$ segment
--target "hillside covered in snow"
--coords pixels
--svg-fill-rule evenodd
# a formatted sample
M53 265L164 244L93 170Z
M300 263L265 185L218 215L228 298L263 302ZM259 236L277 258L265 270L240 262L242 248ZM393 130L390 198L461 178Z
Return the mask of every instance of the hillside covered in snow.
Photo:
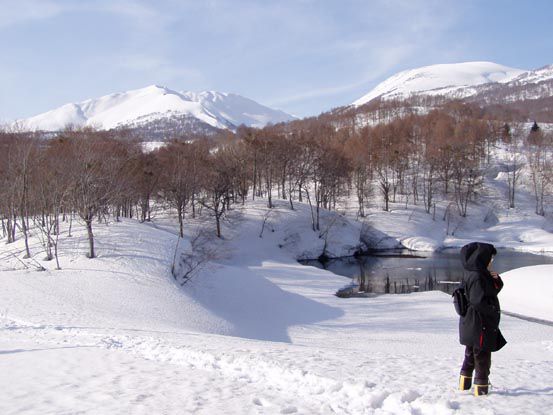
M553 64L534 70L525 70L513 68L491 62L466 62L453 64L439 64L403 71L387 79L379 84L368 93L354 102L352 107L357 108L370 103L396 100L409 102L413 109L430 108L449 100L460 100L478 105L485 108L494 115L514 117L520 120L538 120L544 122L553 122L551 112L553 108Z
M68 130L59 139L44 141L34 134L0 133L1 206L0 273L0 414L84 413L329 414L541 414L553 405L553 322L551 265L509 270L504 275L502 330L509 344L493 356L491 395L481 399L456 389L464 348L458 344L458 319L448 294L437 291L379 295L366 288L350 298L337 298L338 289L355 286L350 278L298 263L300 259L367 256L375 250L408 249L417 260L426 261L425 252L455 251L470 241L490 242L499 248L553 255L551 134L538 124L486 118L481 107L461 102L416 115L389 105L386 123L362 125L353 117L342 117L342 124L323 117L272 126L258 133L241 127L223 146L212 140L184 140L144 145L104 132ZM231 131L239 120L264 120L254 108L234 112L231 98L214 93L192 94L151 87L82 103L59 112L61 119L74 119L88 126L105 119L109 126L151 126L162 120ZM525 74L494 66L489 73L475 67L456 78L474 88L511 84ZM448 90L448 71L423 76L426 87ZM405 267L407 284L419 290L419 267ZM418 78L412 74L403 82L415 89ZM373 276L359 266L359 276Z
M179 92L162 86L152 85L145 88L107 95L96 99L90 99L77 103L70 103L41 114L17 122L25 129L47 131L59 131L69 125L77 127L89 126L101 129L110 129L122 127L140 127L152 122L175 119L183 119L195 124L196 129L201 127L215 129L233 129L242 124L254 127L262 127L267 124L288 121L295 118L281 111L269 108L249 99L236 94L207 91L197 93L184 91Z
M359 106L379 97L384 99L399 98L407 98L412 94L448 95L454 97L465 97L474 93L472 87L488 83L507 83L525 72L523 70L509 67L490 62L466 62L455 64L440 64L402 71L385 80L379 84L367 94L355 101L353 105Z
M502 329L510 344L492 357L492 395L477 399L468 392L455 391L463 350L457 341L457 318L448 294L433 292L341 299L332 294L348 280L318 268L299 265L294 258L323 243L309 227L309 207L298 203L294 212L282 201L268 214L265 200L258 200L233 211L224 227L225 240L214 241L220 253L183 287L173 279L170 269L177 240L175 218L160 216L149 224L127 219L96 226L98 259L86 259L86 230L76 222L70 238L64 226L60 240L62 270L54 270L52 262L43 261L38 233L31 238L32 258L21 260L22 242L0 246L1 263L0 282L0 386L3 392L0 408L2 414L68 413L169 413L289 414L298 413L341 414L431 414L446 415L476 413L542 414L553 402L548 386L553 380L553 327L503 315ZM330 239L332 251L358 243L359 225L340 216ZM178 252L186 253L195 232L211 222L190 221ZM518 291L517 312L532 310L519 304L533 302L531 284ZM519 271L512 279L532 278L532 269ZM335 223L337 214L329 212L323 223ZM34 271L36 264L42 264L46 271ZM505 275L506 286L510 285L510 275ZM553 284L540 287L545 293ZM510 300L503 305L509 311Z

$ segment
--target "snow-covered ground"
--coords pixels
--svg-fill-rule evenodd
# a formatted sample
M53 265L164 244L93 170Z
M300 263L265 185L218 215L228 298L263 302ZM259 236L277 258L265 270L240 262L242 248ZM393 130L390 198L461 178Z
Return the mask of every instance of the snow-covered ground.
M502 276L506 283L504 291L502 293L503 307L511 313L536 319L548 321L553 325L553 267L549 265L541 265L537 266L521 268L509 271Z
M22 242L0 246L0 414L84 413L89 414L257 413L354 414L546 414L553 403L553 327L504 315L501 328L510 344L493 356L492 374L493 394L481 399L455 389L464 349L457 343L457 320L449 295L437 292L341 299L332 294L349 280L320 269L299 265L295 258L320 253L325 241L311 231L307 207L297 203L297 211L289 211L283 201L269 215L261 200L233 210L223 228L224 241L212 241L218 256L182 288L174 281L170 272L176 240L172 221L159 218L152 224L141 224L132 220L96 226L98 259L85 259L86 243L84 229L80 226L69 239L64 232L60 239L62 271L55 271L52 262L43 262L36 238L31 248L35 259L49 270L41 272L21 268ZM361 224L327 212L323 219L323 228L331 226L326 241L331 255L349 254L357 247ZM511 281L534 278L534 270L506 274L506 310ZM187 227L187 239L200 227L215 225L199 221ZM552 280L542 276L538 282L543 289L553 286ZM551 301L542 308L553 316ZM529 310L512 309L519 314ZM186 250L187 240L179 245Z

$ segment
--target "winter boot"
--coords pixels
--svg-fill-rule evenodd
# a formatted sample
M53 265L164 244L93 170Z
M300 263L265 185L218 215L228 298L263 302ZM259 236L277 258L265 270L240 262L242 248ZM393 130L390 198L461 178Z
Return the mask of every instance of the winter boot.
M470 390L470 389L472 385L472 376L466 376L462 374L461 373L459 380L459 390L461 391Z
M474 386L474 394L475 396L479 396L488 395L489 391L489 386L490 386L488 381L478 380L480 379L475 379Z

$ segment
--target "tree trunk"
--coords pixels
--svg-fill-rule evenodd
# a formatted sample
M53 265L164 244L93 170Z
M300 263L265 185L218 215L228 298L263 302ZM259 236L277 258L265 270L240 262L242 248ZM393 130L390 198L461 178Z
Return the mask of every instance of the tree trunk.
M25 251L26 251L25 258L30 258L31 256L28 241L28 236L27 225L24 217L22 214L21 221L22 231L24 235Z
M72 229L73 213L74 212L70 212L69 217L69 222L68 237L72 237L72 233L71 235Z
M216 227L217 237L221 238L221 233L220 218L219 214L216 214Z
M178 207L177 208L178 212L179 228L179 235L182 239L184 236L184 231L183 233L184 228L183 219L183 209L182 204L179 203Z
M95 254L94 241L94 237L92 227L92 218L93 217L89 216L85 220L87 231L89 243L89 252L88 257L92 259L96 257Z
M310 209L311 216L312 222L312 230L316 232L315 215L314 217L313 207L310 196L309 191L306 189L305 189L308 202ZM301 187L300 189L300 195L301 193Z

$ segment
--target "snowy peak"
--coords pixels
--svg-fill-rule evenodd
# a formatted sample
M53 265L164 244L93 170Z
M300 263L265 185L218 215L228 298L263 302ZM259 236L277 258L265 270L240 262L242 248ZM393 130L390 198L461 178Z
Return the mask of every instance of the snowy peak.
M262 127L268 123L276 123L292 120L294 117L281 111L272 109L239 95L210 91L196 93L186 91L178 92L163 86L152 85L145 88L107 95L102 97L64 105L58 108L18 122L30 130L59 131L68 125L81 126L92 126L102 129L109 129L146 123L176 116L181 116L193 119L212 128L231 129L241 124L256 127Z
M474 87L485 84L496 83L504 84L512 81L517 78L529 73L523 70L509 67L490 62L466 62L453 64L439 64L403 71L387 79L378 85L370 92L354 102L353 105L359 106L379 97L385 99L406 98L414 94L437 95L443 95L462 98L475 94ZM549 71L553 71L550 66Z
M236 126L243 124L256 127L261 127L269 123L273 123L292 120L291 119L295 118L281 111L277 111L268 109L270 111L260 111L258 103L252 100L236 94L211 91L206 91L195 94L188 91L181 93L194 101L200 102L206 109Z
M531 71L525 72L513 79L513 83L536 83L553 79L553 63L552 65L548 65L538 69Z

